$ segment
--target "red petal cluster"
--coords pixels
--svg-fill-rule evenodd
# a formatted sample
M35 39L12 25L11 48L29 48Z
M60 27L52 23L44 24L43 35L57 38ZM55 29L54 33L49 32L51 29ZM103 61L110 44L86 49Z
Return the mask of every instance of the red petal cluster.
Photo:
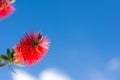
M39 33L37 33L29 32L31 33L27 33L20 41L14 48L15 54L16 52L15 57L15 61L21 62L22 60L26 65L30 66L40 61L44 55L45 55L48 50L49 40L48 42L47 37L43 36Z
M0 0L0 19L2 19L8 16L15 11L15 9L8 0Z

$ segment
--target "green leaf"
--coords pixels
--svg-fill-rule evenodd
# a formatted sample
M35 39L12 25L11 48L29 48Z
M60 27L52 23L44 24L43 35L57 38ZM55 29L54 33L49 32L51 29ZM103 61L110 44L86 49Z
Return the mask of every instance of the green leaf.
M9 60L9 58L7 56L3 55L1 55L2 60Z
M0 62L4 61L3 60L0 55Z
M4 63L0 63L0 68L4 67L6 64Z
M11 52L8 48L7 50L7 55L9 60L11 60Z
M11 56L12 60L14 56L13 56L15 52L14 51L12 48Z

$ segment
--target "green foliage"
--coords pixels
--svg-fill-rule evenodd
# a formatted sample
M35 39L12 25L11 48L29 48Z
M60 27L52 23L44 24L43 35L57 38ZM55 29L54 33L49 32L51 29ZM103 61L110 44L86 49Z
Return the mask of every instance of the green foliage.
M7 54L9 61L11 58L11 53L9 49L7 49Z
M1 59L6 61L9 60L8 56L2 55L1 56L0 55Z
M14 50L10 51L10 49L7 49L7 55L2 55L4 54L0 55L0 68L4 67L5 65L9 65L13 63L12 60L13 62L13 58Z
M2 62L2 58L0 56L0 62Z
M7 49L7 56L9 60L13 60L13 55L14 53L13 49L11 52L10 49Z
M4 63L0 63L0 68L4 67L6 64Z

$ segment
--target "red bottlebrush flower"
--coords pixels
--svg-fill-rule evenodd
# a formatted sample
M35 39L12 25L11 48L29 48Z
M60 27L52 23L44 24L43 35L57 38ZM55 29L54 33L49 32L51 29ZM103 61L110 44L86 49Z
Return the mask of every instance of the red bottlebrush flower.
M15 8L10 4L13 3L13 0L0 0L0 19L2 19L8 16L15 11Z
M35 33L31 32L29 33L27 33L20 41L14 48L15 54L14 59L15 57L15 62L18 61L18 62L22 62L29 66L30 66L40 61L44 55L45 55L48 50L49 40L48 42L47 37L43 36L39 33Z
M16 53L13 55L15 59L14 62L16 64L20 64L24 61L23 60L22 54L18 53Z

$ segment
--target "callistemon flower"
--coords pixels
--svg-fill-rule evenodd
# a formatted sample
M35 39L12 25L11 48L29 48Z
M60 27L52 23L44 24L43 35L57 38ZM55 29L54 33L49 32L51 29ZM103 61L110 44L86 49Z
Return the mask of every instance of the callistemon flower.
M15 11L15 9L12 5L12 2L13 4L14 0L0 0L0 19L2 19L8 16Z
M18 64L20 62L22 62L27 65L30 66L40 61L44 56L48 50L49 42L46 36L43 36L39 33L30 32L26 34L14 48L15 54L14 58L16 63L18 60Z
M19 64L23 63L23 59L22 54L18 53L16 53L12 56L14 56L14 62L15 64Z

